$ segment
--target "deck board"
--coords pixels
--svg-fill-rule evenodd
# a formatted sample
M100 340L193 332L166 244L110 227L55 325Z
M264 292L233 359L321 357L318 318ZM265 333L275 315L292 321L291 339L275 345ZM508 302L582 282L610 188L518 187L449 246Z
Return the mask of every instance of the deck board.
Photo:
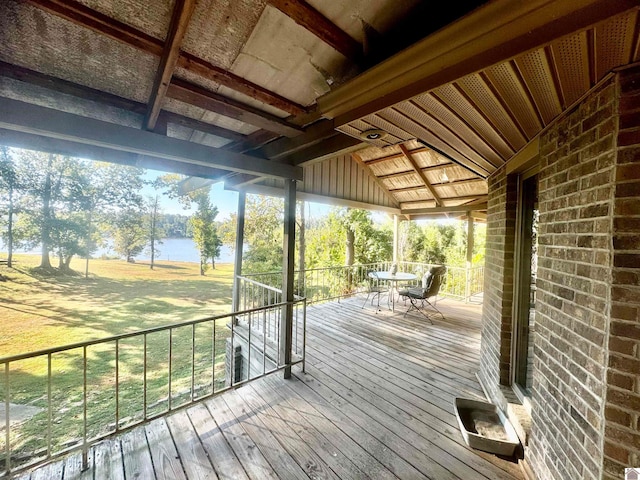
M307 350L306 374L294 367L292 380L284 380L281 374L272 375L182 410L94 446L89 453L90 468L82 472L80 455L76 454L27 474L24 478L103 479L244 479L419 479L451 480L461 478L508 480L524 478L514 461L471 449L464 442L454 414L453 403L456 396L485 398L477 380L480 345L480 307L447 300L438 303L446 318L434 317L432 325L418 314L403 315L406 308L400 301L395 312L362 305L364 297L308 307Z

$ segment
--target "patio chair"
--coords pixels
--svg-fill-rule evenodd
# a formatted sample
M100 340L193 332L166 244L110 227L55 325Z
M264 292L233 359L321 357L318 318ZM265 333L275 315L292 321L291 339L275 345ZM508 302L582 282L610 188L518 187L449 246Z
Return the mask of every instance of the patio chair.
M436 306L437 299L446 271L446 267L443 265L432 267L422 278L422 284L420 287L408 288L400 290L399 295L409 300L411 304L405 313L405 317L410 311L415 310L421 313L433 324L432 320L426 310L429 309L439 314L443 319L445 318L441 311Z
M388 286L381 284L376 272L372 271L367 273L367 284L368 288L367 297L361 308L365 308L364 307L371 297L371 304L373 307L373 302L377 297L377 307L376 314L380 309L380 295L387 293L387 303L389 303L388 292Z

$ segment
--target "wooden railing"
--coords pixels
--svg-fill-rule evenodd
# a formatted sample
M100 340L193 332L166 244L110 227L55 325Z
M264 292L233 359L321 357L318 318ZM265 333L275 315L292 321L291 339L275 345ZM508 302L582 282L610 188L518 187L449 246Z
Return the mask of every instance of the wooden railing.
M284 353L280 336L271 332L283 329L282 309L289 304L269 288L274 293L273 302L236 312L17 355L0 358L0 396L4 409L0 441L0 478L5 478L73 451L82 450L85 466L89 447L103 439L145 423L168 413L269 374L304 362L306 319L306 300L298 297L293 303L295 340L291 350L292 362L283 364ZM33 417L23 422L18 421L27 399Z
M391 266L392 262L382 262L349 266L338 266L299 270L295 272L294 287L297 295L305 297L309 303L338 299L349 296L362 291L366 288L367 273L371 271L387 271ZM467 301L483 292L484 276L484 266L479 266L468 268L447 266L447 272L439 294ZM280 289L282 281L282 272L267 272L265 273L247 274L243 275L244 279L251 280L266 287ZM399 271L415 273L417 277L415 284L419 284L422 275L434 265L416 262L398 262Z

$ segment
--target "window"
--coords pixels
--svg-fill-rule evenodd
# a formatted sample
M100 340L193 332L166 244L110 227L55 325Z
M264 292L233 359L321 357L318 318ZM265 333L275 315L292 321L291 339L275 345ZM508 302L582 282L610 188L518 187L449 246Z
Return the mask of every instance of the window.
M537 269L538 225L537 175L524 175L520 177L518 193L518 208L517 212L514 291L514 338L512 354L512 382L517 395L523 399L530 396L530 391L532 383L533 359L533 334L535 327L535 304Z

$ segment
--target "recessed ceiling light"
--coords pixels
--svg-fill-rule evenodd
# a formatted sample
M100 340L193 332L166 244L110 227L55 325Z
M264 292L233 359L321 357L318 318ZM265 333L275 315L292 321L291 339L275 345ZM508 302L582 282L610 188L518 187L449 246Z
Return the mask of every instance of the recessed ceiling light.
M360 137L366 140L372 141L379 140L383 139L387 134L384 130L378 129L369 129L371 130L367 130L360 133Z

